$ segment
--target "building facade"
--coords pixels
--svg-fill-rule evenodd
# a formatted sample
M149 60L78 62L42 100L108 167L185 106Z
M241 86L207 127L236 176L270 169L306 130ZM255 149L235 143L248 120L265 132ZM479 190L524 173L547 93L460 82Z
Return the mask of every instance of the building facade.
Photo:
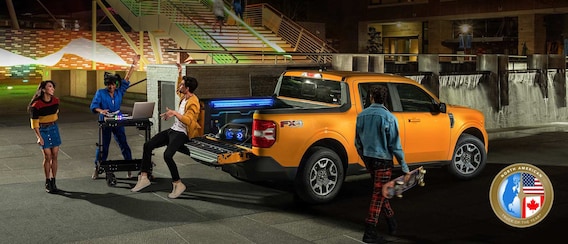
M342 53L433 54L499 54L518 55L541 54L567 54L564 46L568 39L568 0L485 0L481 1L461 0L378 0L356 1L324 0L309 1L308 21L320 21L326 23L327 39Z

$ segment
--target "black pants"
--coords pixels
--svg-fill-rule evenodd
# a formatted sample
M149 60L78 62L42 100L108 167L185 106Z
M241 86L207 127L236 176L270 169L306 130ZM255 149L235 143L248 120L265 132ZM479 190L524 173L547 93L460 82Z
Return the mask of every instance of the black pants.
M149 173L151 171L152 165L151 156L152 158L152 151L156 148L166 146L163 156L166 163L168 167L172 177L172 181L176 181L180 180L178 169L173 157L178 150L188 141L188 137L185 133L172 130L173 129L168 129L158 133L154 136L148 141L144 143L142 163L141 166L141 171Z

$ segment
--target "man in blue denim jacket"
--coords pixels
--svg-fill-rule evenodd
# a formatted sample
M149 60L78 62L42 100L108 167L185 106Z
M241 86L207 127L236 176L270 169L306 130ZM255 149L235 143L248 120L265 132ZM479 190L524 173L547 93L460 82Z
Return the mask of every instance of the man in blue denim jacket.
M388 93L387 87L380 85L370 87L369 93L372 104L357 116L356 127L355 145L359 155L363 160L371 175L373 182L373 191L368 216L365 221L366 227L362 242L369 243L379 243L382 239L378 236L376 227L382 210L386 217L390 235L394 234L397 226L389 200L383 197L382 192L382 185L390 180L392 175L393 159L393 155L397 159L401 166L403 172L408 174L409 169L404 160L404 153L401 146L397 118L384 106Z

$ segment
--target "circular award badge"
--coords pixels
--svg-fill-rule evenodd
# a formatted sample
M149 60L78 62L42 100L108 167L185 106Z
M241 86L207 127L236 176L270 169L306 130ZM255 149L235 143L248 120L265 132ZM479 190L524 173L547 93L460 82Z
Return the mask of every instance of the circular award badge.
M540 169L533 165L525 163L517 163L508 166L499 172L495 177L491 185L489 198L492 209L498 218L505 223L511 226L519 228L525 228L535 225L543 220L552 208L554 196L552 184L546 174Z

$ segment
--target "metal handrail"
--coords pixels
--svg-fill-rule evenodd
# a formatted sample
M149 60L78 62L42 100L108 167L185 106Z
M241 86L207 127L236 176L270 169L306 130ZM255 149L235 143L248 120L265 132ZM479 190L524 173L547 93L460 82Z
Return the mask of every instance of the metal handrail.
M225 47L214 38L198 24L186 13L180 7L177 3L183 4L183 1L165 0L150 1L136 0L120 0L133 14L139 18L143 16L152 15L158 15L163 14L175 24L200 46L205 49L218 48L228 51ZM231 58L232 62L238 63L238 58L232 54L228 54ZM205 37L205 39L199 40L199 37ZM215 58L219 58L223 59L222 55ZM216 44L214 45L206 45L208 44Z
M180 6L176 6L171 0L165 0L167 1L176 8L177 11L183 15L187 19L191 21L195 27L199 28L200 32L200 33L204 33L208 38L209 40L207 41L213 41L216 45L217 43L217 47L222 49L225 51L229 51L220 43L206 31L197 23L195 21L192 17L180 8ZM237 64L239 62L238 58L232 54L229 53L229 54ZM193 35L190 35L190 39L191 38L195 40ZM202 44L202 43L196 40L197 44Z
M330 46L324 41L305 29L295 22L268 4L263 3L261 4L257 4L247 5L245 15L250 18L253 26L264 26L272 31L292 45L294 51L312 53L337 53L337 50ZM309 56L313 61L320 62L330 62L331 60L326 59L322 60L320 55L315 56Z

